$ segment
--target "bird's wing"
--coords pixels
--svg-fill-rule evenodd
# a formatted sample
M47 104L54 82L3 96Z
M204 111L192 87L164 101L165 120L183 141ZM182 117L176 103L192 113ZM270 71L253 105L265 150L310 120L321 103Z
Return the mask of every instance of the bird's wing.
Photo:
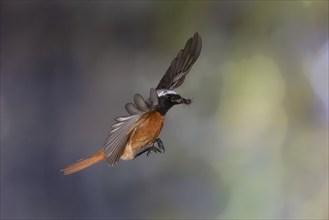
M160 81L156 89L168 89L172 90L180 86L183 82L186 76L189 72L192 66L198 58L201 52L202 42L201 38L197 32L196 32L193 37L189 39L185 45L184 49L182 49L172 61L170 65L165 74Z
M115 119L116 123L112 127L106 140L104 146L105 157L108 164L112 167L119 160L124 151L131 131L136 125L139 119L145 114L154 109L154 107L158 105L158 98L155 89L150 89L150 102L146 102L140 94L136 94L134 97L134 103L128 103L124 106L129 114L128 116L119 117Z

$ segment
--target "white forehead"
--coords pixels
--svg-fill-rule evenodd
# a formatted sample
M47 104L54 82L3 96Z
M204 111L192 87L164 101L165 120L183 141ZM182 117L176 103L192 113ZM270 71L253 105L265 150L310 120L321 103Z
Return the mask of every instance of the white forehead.
M158 96L159 97L163 96L167 94L178 94L176 92L172 90L161 89L156 91Z

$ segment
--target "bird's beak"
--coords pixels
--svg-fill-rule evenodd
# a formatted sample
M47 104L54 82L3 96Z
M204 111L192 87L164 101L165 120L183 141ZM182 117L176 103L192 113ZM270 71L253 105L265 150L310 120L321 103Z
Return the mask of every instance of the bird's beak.
M191 104L192 99L191 101L191 99L187 99L180 97L179 98L173 99L172 100L173 103L178 104L184 104L188 105Z
M192 99L188 98L189 99L181 98L182 99L181 102L183 104L190 105L192 103Z

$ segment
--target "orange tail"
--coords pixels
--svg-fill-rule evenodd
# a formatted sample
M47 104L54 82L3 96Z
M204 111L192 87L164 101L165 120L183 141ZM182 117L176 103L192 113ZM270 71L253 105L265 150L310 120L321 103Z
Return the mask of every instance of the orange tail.
M64 175L68 175L82 170L88 167L105 159L105 155L103 150L100 150L91 156L85 159L82 159L73 164L68 166L65 168L61 170L64 174Z

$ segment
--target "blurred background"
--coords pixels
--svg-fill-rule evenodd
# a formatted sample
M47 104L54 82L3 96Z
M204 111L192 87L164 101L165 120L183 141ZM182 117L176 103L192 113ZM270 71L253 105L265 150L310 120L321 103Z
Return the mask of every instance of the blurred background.
M95 1L53 1L47 2L31 1L1 1L1 219L90 219L159 218L270 219L328 219L328 1L302 1L136 1ZM114 168L100 163L82 172L64 177L59 170L70 163L94 153L101 148L115 117L125 115L124 104L132 99L137 92L147 97L150 87L155 87L174 57L196 31L203 39L203 50L184 83L177 91L187 98L193 98L194 102L190 107L177 106L168 113L165 126L160 136L166 147L165 154L144 155L132 161L120 161Z

